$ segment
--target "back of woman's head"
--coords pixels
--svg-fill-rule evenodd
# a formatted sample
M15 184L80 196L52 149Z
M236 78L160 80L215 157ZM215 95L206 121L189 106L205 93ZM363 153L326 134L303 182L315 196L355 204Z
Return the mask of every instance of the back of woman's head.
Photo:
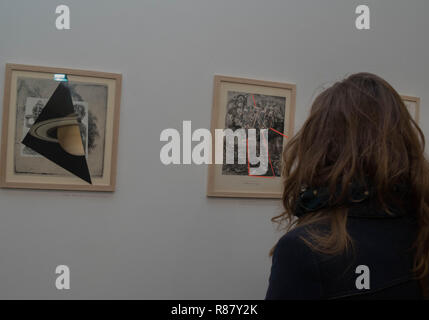
M301 129L288 143L284 151L283 171L285 176L283 199L285 212L272 220L277 222L292 221L302 187L327 187L338 203L347 196L350 183L370 184L376 191L378 203L386 209L392 204L401 206L406 205L414 211L420 225L416 245L416 270L420 275L427 274L429 270L429 167L424 155L425 142L423 133L410 115L399 94L383 79L375 75L367 73L358 73L351 76L325 90L315 99L309 116ZM317 219L330 219L333 226L333 233L328 236L316 236L315 239L322 245L312 244L317 250L336 253L347 248L349 240L345 227L346 215L344 210L332 210L325 212L319 212L297 221L298 224L304 220L308 223ZM410 195L406 204L399 202L392 189L398 185L406 185Z

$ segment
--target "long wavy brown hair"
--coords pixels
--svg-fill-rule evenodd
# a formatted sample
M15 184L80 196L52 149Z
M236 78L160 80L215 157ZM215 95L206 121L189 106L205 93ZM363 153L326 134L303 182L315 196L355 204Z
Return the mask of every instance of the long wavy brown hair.
M416 122L412 118L400 96L391 85L378 76L368 73L358 73L336 83L318 95L312 106L310 115L300 130L286 145L283 156L283 167L284 185L283 198L284 212L271 220L288 231L296 226L307 225L322 221L328 222L330 226L328 233L310 232L310 237L304 240L312 249L328 254L338 254L352 246L352 240L346 231L347 208L336 207L325 209L297 218L294 215L302 188L307 186L316 187L325 186L335 194L339 202L346 195L349 184L356 181L365 182L369 176L377 195L377 202L387 209L395 200L391 187L400 183L408 185L411 197L406 206L414 212L418 221L418 231L414 245L415 253L414 270L417 276L422 278L429 275L429 165L424 153L425 145L424 135ZM342 186L338 194L338 186Z

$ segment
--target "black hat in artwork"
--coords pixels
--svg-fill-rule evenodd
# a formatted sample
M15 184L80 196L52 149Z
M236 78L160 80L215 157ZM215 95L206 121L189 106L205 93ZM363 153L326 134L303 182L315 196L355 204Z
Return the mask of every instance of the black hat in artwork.
M69 88L61 82L56 89L37 118L22 142L26 146L87 182L92 185L92 183L85 155L78 116L75 112Z

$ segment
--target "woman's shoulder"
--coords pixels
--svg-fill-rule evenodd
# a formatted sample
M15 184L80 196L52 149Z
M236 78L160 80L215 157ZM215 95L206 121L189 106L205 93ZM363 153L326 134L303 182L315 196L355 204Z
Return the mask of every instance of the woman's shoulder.
M312 225L299 226L292 229L282 236L281 236L276 245L274 251L274 255L278 255L287 258L291 259L308 260L314 260L314 251L310 247L311 237L309 231L321 230L327 227L321 224L310 224Z
M308 233L308 228L304 227L296 227L289 231L279 238L277 245L281 245L283 246L294 243L292 244L304 243L304 239L307 237Z
M267 292L266 299L317 299L321 297L322 291L320 273L317 260L309 246L305 243L306 237L306 227L297 227L288 232L279 239L274 249L269 288Z
M282 236L278 241L277 245L283 245L294 244L299 246L303 245L307 246L306 244L310 239L310 232L328 232L329 228L328 224L315 222L313 223L301 226L297 226L292 229Z

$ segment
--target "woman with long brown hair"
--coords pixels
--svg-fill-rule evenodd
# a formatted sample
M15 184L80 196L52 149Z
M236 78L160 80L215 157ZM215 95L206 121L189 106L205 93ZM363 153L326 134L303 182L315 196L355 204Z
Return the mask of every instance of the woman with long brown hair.
M323 92L315 99L309 116L302 128L288 143L284 151L283 160L284 186L283 198L284 212L271 220L287 231L272 250L273 260L266 299L319 299L342 298L377 299L392 298L414 299L423 298L429 272L429 166L424 154L425 140L422 131L410 115L400 96L386 81L375 75L367 73L359 73L335 84Z

